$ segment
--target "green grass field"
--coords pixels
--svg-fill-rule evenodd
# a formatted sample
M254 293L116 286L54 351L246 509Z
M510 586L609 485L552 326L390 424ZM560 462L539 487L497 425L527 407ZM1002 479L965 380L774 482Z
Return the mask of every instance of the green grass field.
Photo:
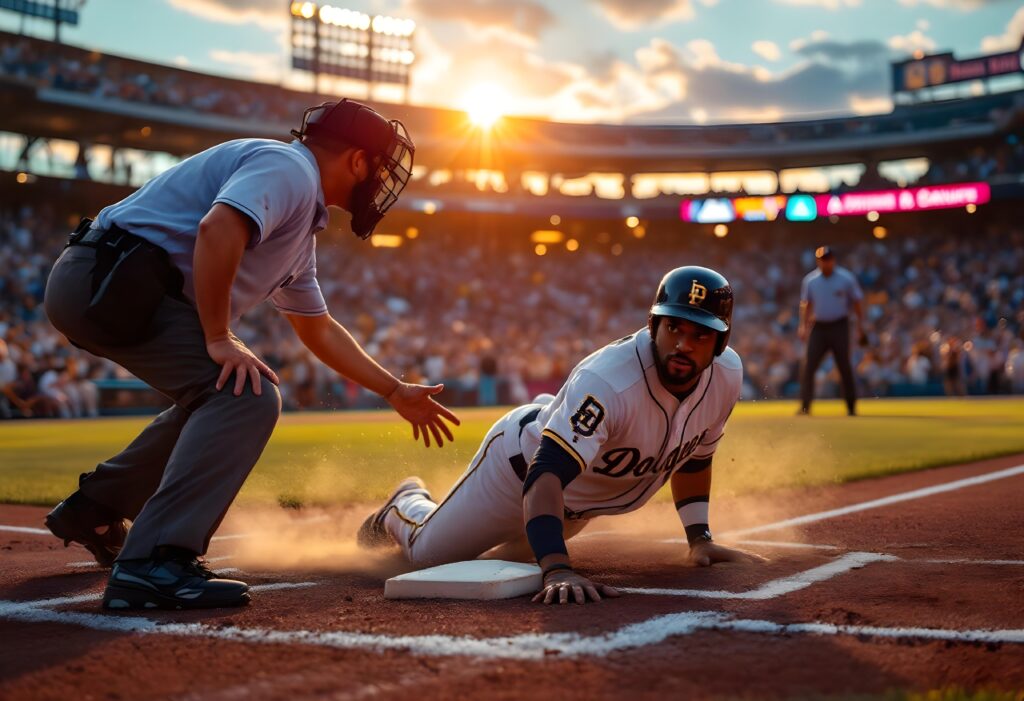
M735 412L716 457L714 485L716 494L748 492L780 487L840 482L1015 453L1024 453L1024 398L952 400L867 400L858 404L862 416L848 420L838 402L816 402L814 417L796 417L794 402L741 403ZM400 478L412 473L422 476L440 496L466 467L488 427L505 410L460 410L463 425L456 430L456 442L439 450L412 443L410 429L386 412L285 415L240 496L243 503L328 504L377 500L385 496ZM10 421L0 424L0 503L53 504L75 488L77 475L119 451L148 422L145 418L62 421Z

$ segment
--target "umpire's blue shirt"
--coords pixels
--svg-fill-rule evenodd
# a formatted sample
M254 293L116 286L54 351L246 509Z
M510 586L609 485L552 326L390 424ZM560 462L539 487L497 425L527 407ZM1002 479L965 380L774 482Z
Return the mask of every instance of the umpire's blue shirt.
M853 303L862 299L863 293L854 275L848 270L837 265L830 276L823 275L820 270L815 270L804 277L801 289L801 302L810 302L813 306L813 315L816 322L832 322L848 317Z
M326 226L328 216L317 163L309 149L297 141L290 144L264 139L241 139L223 143L184 160L153 179L124 200L100 211L96 222L104 228L114 224L167 250L185 278L184 294L194 302L193 256L199 223L215 203L225 203L251 218L257 228L242 258L231 292L231 313L233 320L269 298L280 312L312 316L326 313L328 309L316 278L315 233Z

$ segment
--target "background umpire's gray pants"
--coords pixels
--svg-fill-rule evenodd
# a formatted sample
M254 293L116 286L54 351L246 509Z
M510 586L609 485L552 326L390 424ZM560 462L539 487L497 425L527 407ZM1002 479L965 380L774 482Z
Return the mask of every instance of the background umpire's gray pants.
M856 400L856 391L850 351L849 324L847 317L833 322L815 322L811 329L807 343L807 349L801 376L801 399L803 408L809 410L814 395L814 377L827 351L831 350L841 379L842 391L849 411L854 412Z
M81 482L81 493L134 521L119 559L149 558L155 546L170 545L205 554L210 539L263 450L280 415L280 396L276 387L262 376L262 396L255 396L247 379L243 395L233 396L233 376L220 393L214 387L221 368L209 357L197 311L186 303L165 296L154 318L155 337L135 346L115 346L83 315L91 296L91 273L95 263L95 249L76 245L65 250L50 273L45 296L45 308L52 324L72 341L92 353L113 360L171 399L175 405L161 414L122 452L102 463Z

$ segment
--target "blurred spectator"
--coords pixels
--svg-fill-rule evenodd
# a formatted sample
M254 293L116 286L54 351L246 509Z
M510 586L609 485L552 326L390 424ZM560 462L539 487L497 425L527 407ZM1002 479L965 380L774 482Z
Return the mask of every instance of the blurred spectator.
M526 403L539 393L556 391L568 371L592 349L641 328L659 278L670 267L696 261L724 272L737 295L732 343L745 361L745 398L796 397L801 346L796 336L799 281L810 250L767 231L738 249L698 249L685 241L663 244L648 240L626 246L618 257L597 242L583 238L580 251L537 256L517 242L427 234L396 249L380 249L346 238L319 246L318 264L323 289L333 309L352 310L350 318L338 315L362 344L408 381L445 381L448 402L463 404ZM852 244L839 249L862 283L870 347L853 349L862 393L868 396L930 392L970 393L1024 391L1024 233L1001 229L954 232L943 230ZM97 380L124 379L123 371L74 347L50 327L40 311L46 275L66 235L66 221L50 207L0 209L0 388L0 416L41 415L90 416L98 412ZM242 319L235 332L279 372L284 404L289 410L376 407L378 400L325 368L304 350L281 315L262 306ZM835 367L828 362L816 376L819 394L838 395ZM948 383L953 366L959 368L959 382Z

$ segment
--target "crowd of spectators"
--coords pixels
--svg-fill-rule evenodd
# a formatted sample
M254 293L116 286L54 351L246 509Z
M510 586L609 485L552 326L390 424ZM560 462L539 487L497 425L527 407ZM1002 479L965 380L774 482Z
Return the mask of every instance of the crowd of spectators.
M799 281L814 265L809 247L768 237L700 249L646 239L614 249L584 238L575 254L560 250L538 257L525 242L485 240L453 234L422 235L396 249L375 248L347 237L322 241L318 249L319 278L331 310L376 359L409 381L445 382L451 404L524 403L537 393L556 390L573 365L595 349L644 325L651 296L661 275L669 268L694 262L716 268L730 278L737 296L732 344L744 359L746 399L795 397L802 347L796 335ZM861 395L1024 392L1024 232L1001 229L924 233L839 245L840 263L858 275L866 295L868 347L854 349ZM0 214L0 416L94 416L99 409L97 383L131 377L121 368L73 347L47 324L41 305L47 272L70 225L48 208L21 207ZM236 333L279 372L285 406L290 409L369 407L380 401L326 368L306 351L281 316L266 304L246 316L236 327ZM837 392L837 375L829 358L818 373L821 394Z
M308 98L289 97L279 86L235 80L134 60L52 43L33 38L0 33L0 72L10 78L26 81L41 87L83 93L102 99L107 98L184 109L202 113L247 118L257 115L266 120L291 123L307 106Z

